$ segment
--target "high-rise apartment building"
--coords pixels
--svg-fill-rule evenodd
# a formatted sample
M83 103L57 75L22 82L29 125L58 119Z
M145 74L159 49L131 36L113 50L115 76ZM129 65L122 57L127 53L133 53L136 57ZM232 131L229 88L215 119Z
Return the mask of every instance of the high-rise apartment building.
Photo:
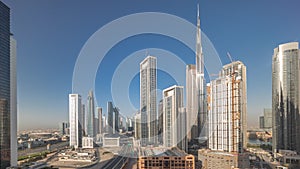
M208 138L209 143L208 148L212 150L242 153L246 145L246 132L247 100L247 90L246 85L247 81L246 74L246 67L241 61L237 61L231 63L224 66L220 73L220 76L216 79L211 81L210 86L210 108L208 114L209 123Z
M78 94L70 94L69 97L69 121L70 127L69 125L70 131L69 130L70 138L70 146L79 147L83 146L82 145L82 124L80 123L82 116L81 118L82 112L81 114L82 108L81 96Z
M139 112L137 112L134 117L134 133L135 139L139 140L141 137L141 113Z
M5 168L11 166L11 140L12 135L11 130L11 80L10 82L11 75L10 73L11 69L10 67L11 63L10 56L11 58L10 49L11 44L10 39L10 8L6 6L3 2L0 1L0 39L0 60L1 64L0 69L0 108L0 168Z
M185 111L183 108L183 88L184 87L175 85L163 90L163 130L164 128L163 137L163 143L165 147L176 147L183 148L185 151L186 145L182 146L181 143L182 139L185 143L186 135L186 129L185 131L186 122L183 120L186 120L185 115Z
M159 101L158 108L158 125L157 123L158 127L158 142L162 144L163 142L163 131L164 133L163 126L163 99Z
M188 134L187 137L189 142L193 137L193 139L198 137L199 136L198 129L198 119L197 121L198 113L198 100L197 96L196 73L196 66L194 65L187 65L186 68L186 101L187 121L187 130Z
M87 120L86 118L87 122L86 123L87 127L87 131L86 131L88 136L93 137L95 137L95 130L94 132L95 125L94 127L95 123L95 113L94 100L93 91L90 91L88 95L87 102Z
M142 146L148 145L150 144L155 145L157 142L157 128L156 123L157 119L156 96L157 80L156 57L151 56L147 56L140 64L140 99L141 121L141 142Z
M292 42L290 43L282 44L275 48L272 61L272 104L273 122L272 126L273 130L273 136L272 140L273 148L274 152L278 152L281 149L297 151L300 154L300 129L299 100L299 61L300 57L299 50L299 46L298 42Z

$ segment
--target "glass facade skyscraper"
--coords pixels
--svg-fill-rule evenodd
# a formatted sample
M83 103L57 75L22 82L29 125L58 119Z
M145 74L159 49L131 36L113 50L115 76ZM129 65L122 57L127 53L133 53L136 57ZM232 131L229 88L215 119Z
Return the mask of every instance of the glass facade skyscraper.
M5 4L0 1L0 168L5 168L10 166L11 154L11 144L10 115L10 9Z
M94 130L95 126L94 127L95 119L95 111L94 100L93 91L90 91L87 99L87 112L86 117L87 115L87 121L86 123L87 127L87 131L86 131L88 136L93 137L94 137L96 133L95 132Z
M150 144L154 145L157 144L157 124L156 126L157 118L156 92L157 86L157 71L156 67L157 63L156 57L152 56L147 56L140 64L140 99L141 121L141 142L142 146L145 146Z
M300 121L299 110L299 46L298 42L292 42L290 43L282 44L278 47L274 49L273 59L272 64L272 106L273 120L272 124L273 130L273 137L272 141L273 147L273 151L276 152L280 149L292 150L300 153L300 126L299 119Z

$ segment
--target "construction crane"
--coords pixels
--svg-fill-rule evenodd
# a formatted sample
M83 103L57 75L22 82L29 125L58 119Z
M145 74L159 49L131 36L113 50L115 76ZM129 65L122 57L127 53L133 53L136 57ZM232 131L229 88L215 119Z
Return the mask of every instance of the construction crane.
M229 52L227 52L227 55L231 62L232 64L233 60Z

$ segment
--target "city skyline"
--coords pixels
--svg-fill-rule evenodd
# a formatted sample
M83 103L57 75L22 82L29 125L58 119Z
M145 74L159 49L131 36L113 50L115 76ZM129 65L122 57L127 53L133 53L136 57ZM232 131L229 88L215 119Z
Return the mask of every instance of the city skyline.
M109 11L105 10L92 17L92 22L83 21L86 25L85 30L77 37L71 37L75 31L65 32L70 26L65 26L55 31L67 45L62 48L52 43L55 39L48 36L54 33L41 25L45 19L54 25L62 21L57 15L50 16L50 11L63 12L56 9L56 5L67 5L67 2L55 4L49 1L53 8L38 2L32 3L32 14L24 14L29 9L25 7L35 1L28 1L26 6L24 2L4 1L12 9L13 31L16 35L18 42L18 54L20 58L18 62L19 120L19 129L57 127L58 122L67 121L68 111L66 99L71 92L71 79L75 60L81 47L89 36L100 27L112 20L127 14L149 11L156 11L174 14L184 18L196 25L196 2L182 3L184 8L177 12L175 9L179 2L175 2L170 8L165 8L171 1L164 2L159 6L148 2L144 5L137 3L131 7L127 5L126 9L137 8L133 11L123 11L109 16L99 15ZM296 5L281 3L273 4L275 9L270 9L270 14L263 14L263 8L269 5L265 2L260 2L261 8L253 2L245 5L239 2L226 4L220 3L215 7L221 10L217 13L227 12L223 17L208 11L214 9L213 2L200 2L201 28L212 41L220 55L223 63L230 63L225 53L229 50L234 59L243 61L248 68L248 77L249 81L248 88L248 111L249 121L255 121L254 125L258 124L258 117L265 107L271 107L271 65L273 49L280 44L291 41L299 41L300 35L296 33L300 26L288 19L283 22L282 18L297 15L297 10L289 10L289 12L279 14L275 13L281 6L293 9ZM142 41L150 40L142 45L137 48L150 48L154 46L168 49L184 59L189 64L195 64L193 53L184 48L183 52L173 49L182 45L165 38L152 35L144 35L139 38L133 37L122 42L112 49L104 63L109 64L120 61L126 54L131 53L134 48L125 50L123 46L133 46ZM112 69L101 65L98 69L108 73L104 76L97 75L95 95L98 99L96 105L104 108L103 112L107 112L105 105L107 101L114 101L105 90L110 91L108 85L100 81L108 80ZM158 88L163 89L174 84L174 80L165 74L158 72ZM129 90L131 99L135 107L139 108L139 93L131 91L138 89L138 75L132 82L132 86ZM80 6L76 0L70 8L70 13L63 15L71 26L75 26L76 22L70 19L69 14L76 14L75 10ZM25 21L32 22L31 19L36 21L35 30L28 24L17 26ZM235 9L235 7L242 7L236 11L242 13L241 17L233 16L234 12L228 9ZM103 8L95 2L91 2L95 7L84 4L94 10ZM164 42L172 42L171 46L160 43L153 45L158 39ZM119 10L115 2L110 2L107 6ZM132 114L136 112L126 112L126 108L120 107L121 113ZM245 20L249 22L250 28L245 28L242 24ZM35 45L44 37L46 44ZM276 24L277 28L271 25L275 20L284 24ZM281 30L290 30L283 35L278 35ZM258 9L258 14L249 12L253 8ZM75 38L74 43L68 43L68 38ZM37 119L35 126L30 124L34 118ZM108 59L113 55L120 55L115 59ZM41 123L45 117L50 120L45 123ZM218 30L222 24L225 30ZM228 42L228 37L232 37L232 42ZM238 20L241 24L232 24ZM52 69L44 64L51 64ZM244 9L250 4L249 10ZM28 36L23 32L29 31ZM57 115L62 118L56 120ZM93 14L89 13L84 18ZM257 32L257 37L252 35ZM222 10L219 5L225 7ZM37 17L41 13L45 15ZM256 62L258 58L262 62ZM167 80L160 78L165 76ZM267 19L266 24L262 22ZM51 81L48 85L44 83ZM35 9L38 5L40 9ZM32 34L32 38L27 37ZM31 39L28 43L26 39ZM37 51L33 50L36 46ZM242 32L243 36L239 37Z

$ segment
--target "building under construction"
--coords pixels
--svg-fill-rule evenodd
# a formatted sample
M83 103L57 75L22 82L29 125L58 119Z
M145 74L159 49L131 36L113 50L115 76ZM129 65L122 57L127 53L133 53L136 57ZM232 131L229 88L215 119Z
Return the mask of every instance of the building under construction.
M224 66L222 70L221 70L217 79L211 81L207 93L209 93L209 108L208 112L209 126L208 138L209 142L208 148L212 150L222 151L226 152L230 152L243 153L243 150L246 146L246 118L247 114L246 110L246 93L246 67L241 61L236 61L231 63Z

